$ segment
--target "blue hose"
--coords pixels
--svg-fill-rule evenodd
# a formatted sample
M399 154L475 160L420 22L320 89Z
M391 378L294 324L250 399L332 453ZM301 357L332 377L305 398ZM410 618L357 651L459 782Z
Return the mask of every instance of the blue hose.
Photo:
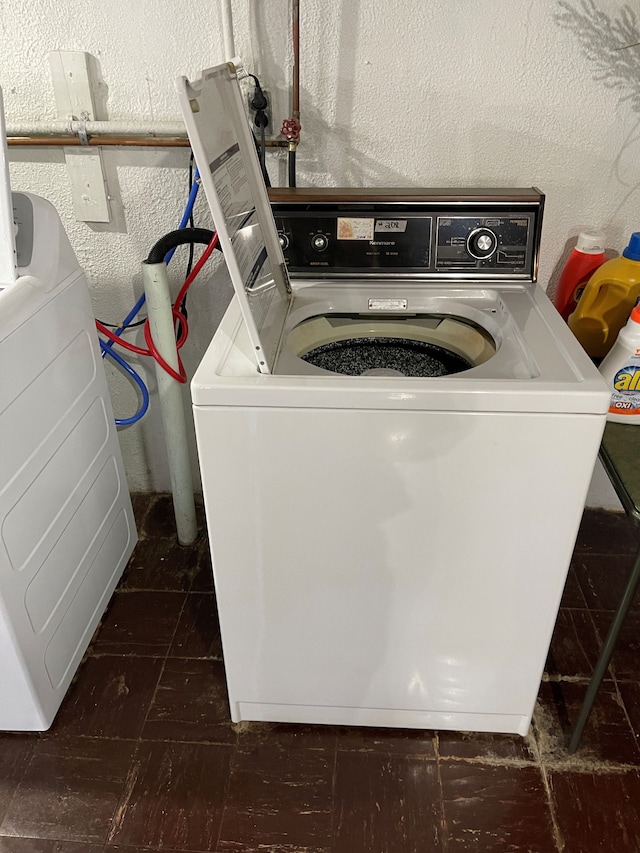
M129 418L121 419L116 418L115 422L117 426L125 426L133 424L140 420L146 413L149 406L149 392L143 380L131 366L116 352L109 348L103 340L99 338L103 358L108 355L131 376L138 386L142 395L142 401L138 412Z
M190 192L183 216L179 224L178 229L181 229L186 227L191 217L199 188L199 171L196 169L193 183ZM176 250L175 248L168 252L165 258L165 262L168 266Z
M139 387L142 395L142 401L138 412L129 418L121 419L115 418L116 426L125 426L133 424L140 420L147 412L149 405L149 392L143 380L138 374L113 348L115 341L110 339L106 341L99 338L102 359L109 356L127 372ZM198 179L200 174L196 168L194 181L192 185L185 210L179 225L179 229L185 228L191 218L199 187ZM137 316L145 302L145 295L143 291L136 303L113 334L119 337ZM174 248L167 253L164 263L169 264L176 249Z
M196 168L195 177L182 218L178 227L180 229L185 228L191 217L199 188L199 173ZM145 294L143 292L136 303L116 330L114 334L119 337L123 333L140 311L145 302ZM176 250L175 248L168 252L165 258L165 263L169 264ZM110 339L103 344L110 351L116 342ZM102 357L104 358L107 353L103 347Z
M119 327L114 330L114 334L119 337L134 319L141 309L145 301L144 292L127 315ZM115 343L112 339L109 339L105 342L101 341L103 344L102 357L104 358L111 350Z

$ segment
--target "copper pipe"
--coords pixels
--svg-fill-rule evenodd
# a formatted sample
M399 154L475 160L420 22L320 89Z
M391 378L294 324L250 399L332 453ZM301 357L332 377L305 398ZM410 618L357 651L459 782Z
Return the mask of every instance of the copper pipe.
M299 22L300 16L300 0L293 0L293 21L292 32L294 63L293 72L292 95L292 116L299 121L300 115L300 62L299 39L300 26Z
M154 147L189 147L190 143L188 137L148 137L102 136L89 136L88 141L88 146ZM82 143L77 136L30 136L28 137L7 137L7 143L9 147L64 147L68 146L81 147ZM286 140L275 139L266 141L266 147L276 148L289 146Z
M162 147L189 147L189 138L161 137L141 137L93 136L88 138L88 146L134 146L149 147L153 146ZM30 137L8 137L7 142L9 147L28 147L33 146L44 147L73 146L78 147L82 146L81 140L75 136L35 136Z

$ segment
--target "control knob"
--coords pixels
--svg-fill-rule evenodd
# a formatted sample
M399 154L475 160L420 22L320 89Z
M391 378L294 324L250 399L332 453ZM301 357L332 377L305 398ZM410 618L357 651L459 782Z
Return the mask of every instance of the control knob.
M285 232L279 231L278 234L278 240L283 251L287 249L289 245L289 238Z
M494 231L484 227L480 227L471 231L467 238L467 251L473 257L479 260L484 260L490 258L496 250L498 245L498 239Z
M319 233L314 235L313 236L311 242L312 247L315 251L320 252L325 251L329 244L329 239L325 234Z

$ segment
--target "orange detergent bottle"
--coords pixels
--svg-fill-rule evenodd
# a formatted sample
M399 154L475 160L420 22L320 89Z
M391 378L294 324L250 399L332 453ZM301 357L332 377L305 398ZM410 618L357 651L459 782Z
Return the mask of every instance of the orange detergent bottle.
M572 251L562 271L555 290L554 305L565 321L575 309L584 288L593 273L607 260L604 250L604 237L602 233L598 232L585 231L580 233L575 247Z
M587 283L575 310L569 317L568 325L591 358L602 358L608 353L630 315L631 311L640 295L640 232L634 232L621 257L611 259L600 266L591 277Z

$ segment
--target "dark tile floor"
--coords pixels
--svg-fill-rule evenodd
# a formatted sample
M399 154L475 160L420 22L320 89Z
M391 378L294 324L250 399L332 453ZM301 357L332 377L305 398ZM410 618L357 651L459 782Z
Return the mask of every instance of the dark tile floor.
M425 853L429 851L535 851L539 853L639 853L640 837L640 601L636 602L577 754L569 757L564 746L634 553L636 537L623 515L587 512L579 535L531 732L526 738L458 733L229 723L224 676L206 544L184 549L174 543L170 500L165 496L135 496L141 539L124 577L50 732L30 735L0 734L0 853L97 853L103 851L179 850L230 853Z

